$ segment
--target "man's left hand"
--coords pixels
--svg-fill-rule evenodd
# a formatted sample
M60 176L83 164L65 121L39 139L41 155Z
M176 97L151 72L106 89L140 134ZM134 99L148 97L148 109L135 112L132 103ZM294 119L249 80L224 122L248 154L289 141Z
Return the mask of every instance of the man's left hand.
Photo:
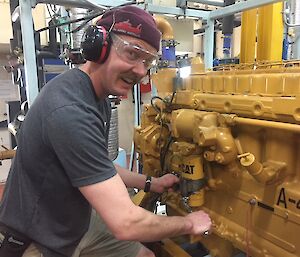
M155 179L153 176L152 183L150 190L153 192L162 193L169 190L172 190L173 185L179 183L179 178L176 176L172 174L167 174L163 176Z

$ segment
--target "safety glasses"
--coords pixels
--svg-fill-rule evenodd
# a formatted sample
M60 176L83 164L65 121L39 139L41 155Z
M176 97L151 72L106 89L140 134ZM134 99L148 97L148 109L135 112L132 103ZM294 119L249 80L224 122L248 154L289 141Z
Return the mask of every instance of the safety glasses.
M158 61L158 56L145 49L142 48L123 39L115 34L111 34L112 42L113 40L113 45L119 57L124 61L128 63L133 64L143 63L146 70L148 70L156 65Z

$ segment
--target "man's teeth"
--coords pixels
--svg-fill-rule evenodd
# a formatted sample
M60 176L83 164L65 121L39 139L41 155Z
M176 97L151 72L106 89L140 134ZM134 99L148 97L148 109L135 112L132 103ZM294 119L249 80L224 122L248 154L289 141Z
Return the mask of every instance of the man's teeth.
M126 78L123 78L124 81L129 84L133 84L134 82L134 80Z

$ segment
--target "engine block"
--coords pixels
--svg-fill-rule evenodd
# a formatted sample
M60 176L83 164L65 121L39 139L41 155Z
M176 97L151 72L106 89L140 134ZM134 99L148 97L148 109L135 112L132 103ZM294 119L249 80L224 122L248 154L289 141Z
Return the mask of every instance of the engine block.
M197 63L192 67L192 73L190 77L182 81L180 87L172 95L174 71L166 69L161 71L156 83L162 83L165 90L164 97L153 98L152 105L144 106L141 125L135 129L135 143L143 168L143 173L154 176L159 176L166 173L176 173L180 178L179 188L171 193L166 193L161 197L167 205L169 214L178 213L184 214L199 209L207 210L213 221L213 234L207 237L191 238L192 241L199 240L209 249L212 256L229 257L233 256L235 249L239 249L254 257L300 257L300 93L300 70L298 62L256 64L227 67L220 71L202 72Z

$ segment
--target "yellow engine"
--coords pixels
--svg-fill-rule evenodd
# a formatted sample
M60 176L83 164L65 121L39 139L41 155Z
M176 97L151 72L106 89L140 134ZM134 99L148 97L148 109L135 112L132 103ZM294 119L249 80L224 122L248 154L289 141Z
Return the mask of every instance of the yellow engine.
M267 63L229 67L224 70L203 73L198 61L194 61L191 76L181 82L181 88L174 93L166 94L164 98L157 97L152 100L152 105L145 106L142 116L142 123L135 131L135 143L143 168L143 173L155 176L159 176L166 173L176 173L180 178L180 185L174 193L165 193L162 197L168 208L168 213L185 213L200 209L207 211L213 220L213 234L204 238L190 238L191 241L199 240L209 249L212 256L228 257L233 256L235 249L239 249L254 257L300 257L300 105L300 68L298 62L289 62ZM164 80L158 79L158 85L162 80L164 88L173 88L174 70L161 70Z

